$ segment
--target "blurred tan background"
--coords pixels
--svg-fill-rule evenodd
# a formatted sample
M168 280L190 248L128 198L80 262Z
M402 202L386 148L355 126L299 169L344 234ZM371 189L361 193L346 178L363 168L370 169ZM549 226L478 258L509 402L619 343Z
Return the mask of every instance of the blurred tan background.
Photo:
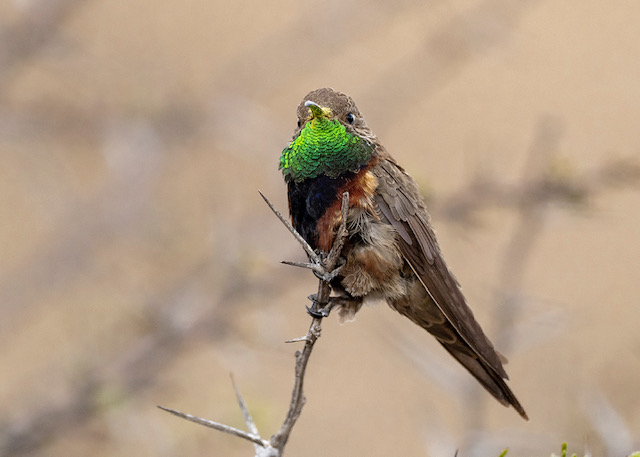
M259 188L284 212L287 194L276 164L295 126L297 103L310 90L327 85L351 94L388 151L418 180L427 196L443 250L483 326L509 361L510 384L531 416L529 424L496 402L426 334L383 304L363 309L354 323L339 325L332 315L312 356L306 385L307 403L286 450L290 456L454 456L495 456L508 446L512 455L550 455L566 440L572 451L620 457L640 448L640 233L640 172L640 2L465 0L439 1L182 1L8 0L0 4L0 394L0 456L72 456L246 456L254 454L249 443L180 420L155 408L159 404L243 428L229 378L232 371L265 438L277 430L288 407L296 346L283 341L304 334L310 321L303 307L318 283L312 274L279 264L279 260L302 260L301 250L260 199Z

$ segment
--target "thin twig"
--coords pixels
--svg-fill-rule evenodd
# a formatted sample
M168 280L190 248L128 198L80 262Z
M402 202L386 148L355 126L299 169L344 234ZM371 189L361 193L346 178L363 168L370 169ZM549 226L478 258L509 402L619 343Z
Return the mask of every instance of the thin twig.
M227 425L188 414L168 408L158 405L159 408L176 416L201 425L248 440L262 447L268 447L269 443L258 436Z
M287 442L293 428L300 415L306 399L303 392L303 387L307 364L315 343L319 337L321 332L321 322L322 318L314 317L308 332L305 338L305 345L302 351L296 352L295 378L289 409L281 427L270 439L270 444L275 448L282 452Z
M233 375L231 375L231 379L235 394L246 424L249 432L257 436L260 436L259 432L255 423L242 396L234 379Z
M296 230L286 218L282 215L262 192L258 191L261 196L266 203L272 211L285 226L299 243L300 243L310 259L317 263L320 263L320 259L314 250L309 244Z
M254 435L260 437L260 434L255 423L241 394L233 376L231 373L231 379L236 398L242 413L246 425L249 432ZM260 448L265 446L254 443L254 447L256 455L260 455Z

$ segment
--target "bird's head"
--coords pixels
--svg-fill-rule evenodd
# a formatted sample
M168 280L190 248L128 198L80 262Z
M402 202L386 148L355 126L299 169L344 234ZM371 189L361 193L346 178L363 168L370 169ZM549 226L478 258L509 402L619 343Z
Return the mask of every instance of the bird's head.
M323 88L311 92L304 97L297 110L298 122L292 140L282 153L280 160L280 166L287 181L292 180L299 181L324 175L334 178L348 172L356 172L366 165L374 154L377 141L365 122L356 105L350 97L333 89Z

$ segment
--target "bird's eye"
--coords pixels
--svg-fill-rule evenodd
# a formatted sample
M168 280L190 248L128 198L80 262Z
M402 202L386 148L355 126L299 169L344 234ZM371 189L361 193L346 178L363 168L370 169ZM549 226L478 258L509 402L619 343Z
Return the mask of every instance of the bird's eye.
M349 124L353 124L355 120L353 113L349 112L346 116L346 120Z
M297 121L297 127L300 128L301 126L301 120L298 116Z

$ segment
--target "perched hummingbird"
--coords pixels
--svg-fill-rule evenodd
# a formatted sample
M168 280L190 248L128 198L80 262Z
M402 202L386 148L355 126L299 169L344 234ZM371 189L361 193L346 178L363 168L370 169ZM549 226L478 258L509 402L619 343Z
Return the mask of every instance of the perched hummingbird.
M352 317L361 307L364 300L383 299L394 309L430 333L504 406L512 405L523 418L528 419L525 411L505 381L508 377L503 367L501 358L477 322L462 293L459 284L444 262L425 204L415 181L388 153L368 126L353 100L348 95L323 87L304 96L297 110L297 127L289 144L281 153L280 166L288 187L289 208L293 226L313 248L326 252L330 250L342 218L341 205L343 191L349 191L349 207L347 215L348 234L342 254L346 261L331 283L341 316Z

